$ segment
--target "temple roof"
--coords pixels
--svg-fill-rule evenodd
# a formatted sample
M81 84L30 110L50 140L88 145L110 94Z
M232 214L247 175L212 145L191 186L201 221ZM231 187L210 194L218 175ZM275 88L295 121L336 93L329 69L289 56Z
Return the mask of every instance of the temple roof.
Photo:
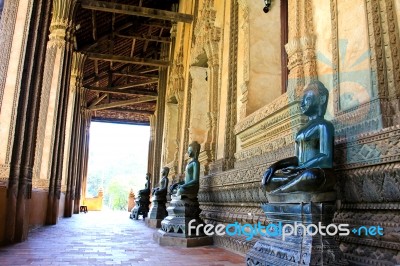
M169 45L171 41L171 35L172 19L176 21L187 19L186 15L177 13L177 0L124 0L104 1L82 0L77 10L76 21L77 27L75 49L88 55L84 67L83 85L87 90L87 102L88 108L93 110L93 120L142 124L148 124L150 115L154 113L158 91L159 68L169 66L168 57L161 58L161 49L164 44Z

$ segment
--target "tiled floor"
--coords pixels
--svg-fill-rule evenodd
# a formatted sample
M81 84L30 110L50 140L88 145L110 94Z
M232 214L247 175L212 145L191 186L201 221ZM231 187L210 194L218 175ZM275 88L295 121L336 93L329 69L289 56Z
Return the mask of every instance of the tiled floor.
M161 247L153 241L152 236L155 229L148 229L142 220L130 220L128 212L90 212L83 214L75 215L71 218L61 219L57 225L42 227L30 233L28 241L10 246L0 247L0 265L132 265L194 265L212 265L216 266L235 265L244 265L244 257L214 246L191 248L167 247Z

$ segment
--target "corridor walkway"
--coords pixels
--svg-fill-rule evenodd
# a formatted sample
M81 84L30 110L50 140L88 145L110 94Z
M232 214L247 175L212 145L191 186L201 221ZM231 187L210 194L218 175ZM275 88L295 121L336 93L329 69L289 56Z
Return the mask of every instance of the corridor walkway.
M173 247L161 247L152 240L152 235L155 229L148 229L142 220L136 221L129 219L129 212L90 212L83 214L75 215L71 218L61 219L57 225L42 227L30 233L28 241L11 246L0 247L0 265L111 265L172 265L176 266L187 265L212 265L216 266L235 265L244 265L244 257L220 248L212 247L185 248Z

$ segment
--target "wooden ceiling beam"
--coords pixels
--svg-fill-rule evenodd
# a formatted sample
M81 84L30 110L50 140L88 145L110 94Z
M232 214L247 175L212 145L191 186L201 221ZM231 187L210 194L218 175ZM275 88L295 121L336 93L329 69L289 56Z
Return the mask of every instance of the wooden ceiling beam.
M154 114L154 111L144 110L127 109L117 108L111 108L113 109L109 109L109 111L121 112L125 113L144 114L150 114L148 115Z
M158 79L156 82L156 80L154 81L150 81L139 83L133 83L127 84L111 87L107 87L107 89L118 90L123 90L125 89L139 87L148 85L156 83L158 83Z
M119 90L108 88L90 87L86 87L87 90L99 92L114 94L133 95L142 95L156 96L158 95L157 92L144 90L136 90L138 89L131 91Z
M81 4L82 8L92 10L107 12L109 12L126 15L140 16L158 19L175 21L179 22L190 23L193 21L193 16L188 14L184 14L180 13L163 10L155 9L123 4L102 1L88 0L82 0Z
M117 37L124 38L141 40L158 42L169 43L171 42L171 38L167 37L161 37L152 35L142 34L122 35L124 34L115 34Z
M93 107L99 103L106 98L108 94L103 94L100 96L99 94L98 98L92 99L94 100L90 103L89 104L89 108Z
M169 62L167 61L150 59L122 56L108 54L92 53L86 53L88 58L94 60L100 60L112 62L116 62L130 64L134 64L151 66L162 67L167 67L169 66Z
M151 69L140 71L140 73L144 74L157 71L160 69L156 68L155 69Z
M141 78L145 78L154 80L158 80L159 76L157 75L145 74L138 72L113 72L113 75L124 76L128 77Z
M115 29L113 33L104 35L100 37L96 36L97 38L93 44L87 45L81 48L82 51L89 51L97 47L106 42L109 42L112 38L114 33L117 33L123 30L132 26L134 24L131 22L129 22ZM97 33L96 34L97 36Z
M133 99L128 100L113 102L89 107L89 110L94 110L92 111L108 109L112 108L136 104L140 103L153 101L157 100L157 97L155 96L142 96L144 97L140 97Z
M96 15L96 11L92 10L92 29L93 27L92 36L94 41L98 40L97 39L97 28Z
M143 24L142 25L155 27L167 29L170 29L171 27L170 25L166 25L166 24L159 21L153 21L149 22L146 22Z

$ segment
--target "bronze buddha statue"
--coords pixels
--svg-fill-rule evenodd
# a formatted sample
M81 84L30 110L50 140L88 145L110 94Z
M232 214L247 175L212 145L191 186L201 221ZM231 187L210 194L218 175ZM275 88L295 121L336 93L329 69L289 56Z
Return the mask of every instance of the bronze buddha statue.
M146 175L146 181L145 188L143 189L138 191L138 197L143 197L141 196L148 197L150 196L150 175L148 172Z
M320 81L312 81L305 89L300 108L303 114L309 117L308 123L297 132L295 140L296 146L296 156L283 159L272 164L263 175L262 184L265 190L271 194L298 192L325 192L333 190L334 182L334 177L332 168L333 164L333 154L334 128L332 123L324 119L324 117L327 107L329 93L326 87Z
M175 195L184 197L193 198L197 197L197 195L199 188L199 184L200 164L198 160L200 149L200 144L195 141L189 145L188 150L188 156L193 159L187 163L185 171L185 180L181 182L173 184L170 189L172 195L176 189Z
M167 167L163 167L161 174L162 176L158 187L153 188L152 193L152 195L156 196L158 198L165 198L167 194L168 183L169 183L168 177L169 171L170 169Z

